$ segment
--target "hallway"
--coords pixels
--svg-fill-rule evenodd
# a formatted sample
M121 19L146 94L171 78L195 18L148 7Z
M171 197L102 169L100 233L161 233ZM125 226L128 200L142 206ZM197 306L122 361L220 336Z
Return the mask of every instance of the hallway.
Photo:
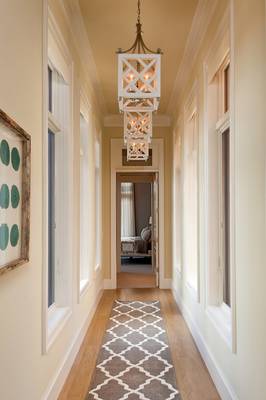
M0 400L181 400L266 400L266 136L266 0L1 0L0 19Z
M151 289L122 289L114 291L105 291L100 301L88 331L58 400L84 400L87 393L95 366L96 360L113 302L115 299L126 300L139 300L144 301L159 300L161 304L163 317L165 322L177 379L177 383L181 396L182 400L219 400L220 398L204 363L189 332L188 328L174 301L173 296L169 290Z

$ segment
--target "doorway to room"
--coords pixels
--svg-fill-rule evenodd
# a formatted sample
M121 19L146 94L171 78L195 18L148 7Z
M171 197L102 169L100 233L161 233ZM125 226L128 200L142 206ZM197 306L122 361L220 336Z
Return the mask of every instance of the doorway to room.
M117 256L117 288L151 288L158 287L158 223L159 219L158 214L159 210L158 203L158 178L156 173L118 173L117 178Z

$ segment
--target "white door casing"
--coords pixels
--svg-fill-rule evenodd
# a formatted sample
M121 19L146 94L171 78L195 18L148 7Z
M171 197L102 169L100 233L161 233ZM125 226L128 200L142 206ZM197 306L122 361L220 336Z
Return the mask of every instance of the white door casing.
M159 196L160 200L159 205L159 250L158 254L159 260L159 288L163 289L170 288L171 284L168 279L165 278L165 267L164 258L165 250L164 227L164 143L163 139L153 139L151 147L153 151L153 160L151 166L137 167L122 166L122 150L124 147L123 139L112 138L111 141L111 218L111 229L110 233L111 237L111 279L105 279L104 286L107 289L116 289L117 285L116 268L116 253L117 249L116 236L116 173L133 172L154 172L158 173L159 187Z

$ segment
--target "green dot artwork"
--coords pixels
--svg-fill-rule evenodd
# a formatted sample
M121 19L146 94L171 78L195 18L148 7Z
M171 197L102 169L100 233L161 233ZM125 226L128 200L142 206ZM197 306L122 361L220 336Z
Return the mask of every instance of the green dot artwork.
M8 209L10 202L10 196L9 189L7 184L3 184L1 187L0 192L0 207L4 209Z
M9 240L9 229L7 224L1 224L0 227L0 250L4 251L7 248Z
M17 171L19 170L20 164L20 155L18 150L15 146L12 150L11 155L11 162L14 170Z
M16 224L1 223L4 219L5 223L15 211L11 211L18 208L20 204L20 191L15 181L17 181L17 173L20 169L21 161L20 153L17 147L11 147L7 140L3 139L0 143L0 172L3 172L4 181L1 185L0 190L0 251L7 252L9 244L14 248L18 245L20 234L20 227Z
M11 191L11 203L13 208L17 208L19 204L20 200L20 196L19 191L16 185L13 185Z
M14 224L11 229L10 236L10 242L12 247L16 247L18 243L19 237L19 230L18 225Z
M8 142L6 140L2 140L1 142L0 149L0 156L1 160L4 165L8 166L10 162L10 150Z

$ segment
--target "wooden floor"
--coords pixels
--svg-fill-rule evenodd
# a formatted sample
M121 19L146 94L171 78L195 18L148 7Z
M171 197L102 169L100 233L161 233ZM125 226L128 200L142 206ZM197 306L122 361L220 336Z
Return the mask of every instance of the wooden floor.
M172 356L176 372L178 388L181 392L182 400L216 400L220 399L214 385L203 361L197 349L184 320L177 307L170 290L148 289L122 289L114 291L105 291L99 305L71 371L58 400L84 400L88 389L95 365L98 353L111 309L113 300L118 298L122 300L160 300L162 308L162 313L164 318L169 339Z
M119 272L117 275L117 287L120 288L155 288L156 286L156 278L155 274L149 274L139 273L141 274L135 273Z

